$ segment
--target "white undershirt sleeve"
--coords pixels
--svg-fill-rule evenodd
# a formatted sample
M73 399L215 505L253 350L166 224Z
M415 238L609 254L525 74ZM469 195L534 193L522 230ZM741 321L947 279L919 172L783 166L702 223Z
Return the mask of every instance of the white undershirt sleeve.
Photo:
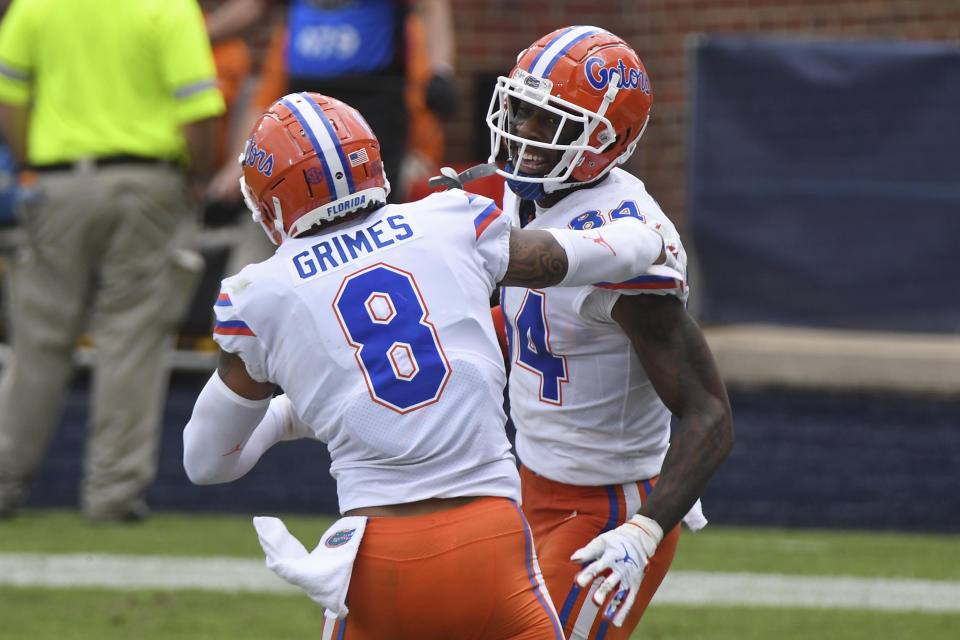
M664 246L663 238L654 230L635 218L626 217L593 229L578 230L568 229L547 229L564 249L568 259L568 269L564 279L556 286L581 286L604 282L619 282L641 275L659 258Z
M314 436L311 430L296 415L286 395L258 400L250 400L236 394L223 383L215 371L199 395L183 434L184 450L184 468L189 479L196 484L210 484L228 482L243 476L253 467L266 450L280 441Z

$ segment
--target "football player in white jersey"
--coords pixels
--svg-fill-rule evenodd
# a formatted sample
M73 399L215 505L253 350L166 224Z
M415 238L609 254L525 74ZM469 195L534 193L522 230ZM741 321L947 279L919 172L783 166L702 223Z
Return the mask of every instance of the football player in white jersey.
M635 219L661 234L677 261L672 266L656 265L634 278L578 288L502 288L501 307L507 323L510 413L517 430L516 443L523 483L523 508L532 526L543 573L568 638L628 638L671 564L684 514L700 515L698 497L733 445L733 425L726 391L700 329L687 312L686 256L674 226L637 178L616 166L628 160L646 126L652 101L651 83L638 56L622 39L597 27L577 26L556 30L523 50L509 76L499 78L486 118L491 134L491 162L504 153L507 163L497 171L507 179L503 209L527 229L609 230L623 219ZM671 439L671 413L678 419Z
M244 153L242 190L255 218L278 247L273 256L224 280L216 305L215 339L221 347L218 367L199 396L184 435L184 467L195 483L227 482L245 474L268 448L281 439L316 438L328 444L342 517L310 554L276 518L254 518L269 567L326 607L322 638L459 637L465 627L477 638L562 638L559 621L542 581L529 530L518 506L521 480L503 428L502 392L506 376L489 311L489 297L499 283L523 286L579 286L600 280L623 280L645 271L656 261L672 263L661 237L634 218L603 230L519 230L491 200L453 189L409 204L385 205L389 184L383 172L378 141L360 114L347 104L318 94L302 93L282 97L257 121ZM272 397L278 385L285 394Z

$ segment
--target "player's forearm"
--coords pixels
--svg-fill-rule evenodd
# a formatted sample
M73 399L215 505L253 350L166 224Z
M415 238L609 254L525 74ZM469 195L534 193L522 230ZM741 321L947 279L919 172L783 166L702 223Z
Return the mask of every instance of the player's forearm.
M734 439L732 418L727 403L718 399L712 399L700 408L682 415L678 421L656 486L638 512L657 521L666 532L672 529L687 513L705 490L710 480L731 451Z
M233 466L230 471L230 480L234 480L244 475L255 466L264 453L274 445L282 441L315 437L311 429L296 416L288 397L284 394L271 399L267 412L257 425L247 441L237 455Z
M183 432L184 453L183 462L186 475L194 484L212 484L232 481L240 477L252 468L261 455L270 446L261 439L251 438L257 427L267 414L271 399L251 400L237 395L224 384L218 373L214 372L199 395L192 414Z
M711 351L701 330L679 300L671 296L638 295L620 297L613 307L612 317L630 337L635 350L658 395L677 420L657 485L638 513L655 519L666 532L674 527L702 494L710 479L731 450L734 437L731 411L725 388Z

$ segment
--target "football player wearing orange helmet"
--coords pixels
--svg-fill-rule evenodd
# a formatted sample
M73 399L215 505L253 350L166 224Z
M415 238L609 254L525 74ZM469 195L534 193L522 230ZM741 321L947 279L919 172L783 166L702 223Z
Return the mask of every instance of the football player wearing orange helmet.
M543 192L550 193L579 184L595 182L630 157L646 127L652 103L652 88L645 69L636 53L616 36L594 27L573 27L559 30L539 40L522 52L509 76L499 78L486 120L491 130L491 161L502 150L509 152L505 169L498 172L510 181L516 191L524 188L520 184L540 185ZM519 124L536 112L552 124L550 135L526 136L518 131ZM559 158L548 166L542 164L545 159L559 153ZM530 195L542 195L535 190Z
M486 119L491 135L491 160L506 159L497 172L506 178L504 210L526 229L606 230L608 239L622 220L632 219L661 234L674 260L630 279L577 288L549 289L503 287L500 304L507 324L510 410L517 431L516 448L522 465L523 507L532 527L543 573L568 638L628 639L671 564L684 515L694 528L704 524L697 499L733 445L732 417L724 386L700 329L687 312L686 255L675 228L640 180L618 167L631 156L647 125L653 99L652 84L638 55L625 41L600 27L572 26L547 34L522 51L512 72L498 79ZM671 441L671 413L678 418Z
M507 378L489 311L489 298L498 283L540 287L624 280L667 258L662 237L636 219L620 221L606 230L520 230L491 200L453 189L408 204L385 204L390 186L383 172L379 142L362 116L347 104L317 93L294 93L277 100L256 123L243 155L242 193L255 218L278 248L273 256L224 280L217 302L214 338L222 348L217 369L201 392L184 433L184 467L191 480L200 484L231 481L245 474L271 445L283 439L316 438L328 444L342 516L310 554L275 517L254 519L270 567L326 607L323 638L460 637L465 627L477 638L562 639L560 624L542 580L527 524L519 508L520 480L504 429L502 390ZM272 399L278 385L285 393Z

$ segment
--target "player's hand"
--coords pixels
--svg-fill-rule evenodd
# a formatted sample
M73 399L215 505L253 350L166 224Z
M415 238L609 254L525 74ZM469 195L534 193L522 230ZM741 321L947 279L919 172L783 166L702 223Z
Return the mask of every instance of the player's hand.
M576 575L575 581L583 589L598 575L609 569L610 573L594 592L593 601L598 606L602 606L610 592L616 590L613 597L604 612L604 617L612 619L613 625L620 628L632 607L637 591L644 576L649 559L655 552L663 536L662 527L655 521L639 514L634 516L624 524L593 539L590 543L573 554L570 560L580 563L594 560Z

